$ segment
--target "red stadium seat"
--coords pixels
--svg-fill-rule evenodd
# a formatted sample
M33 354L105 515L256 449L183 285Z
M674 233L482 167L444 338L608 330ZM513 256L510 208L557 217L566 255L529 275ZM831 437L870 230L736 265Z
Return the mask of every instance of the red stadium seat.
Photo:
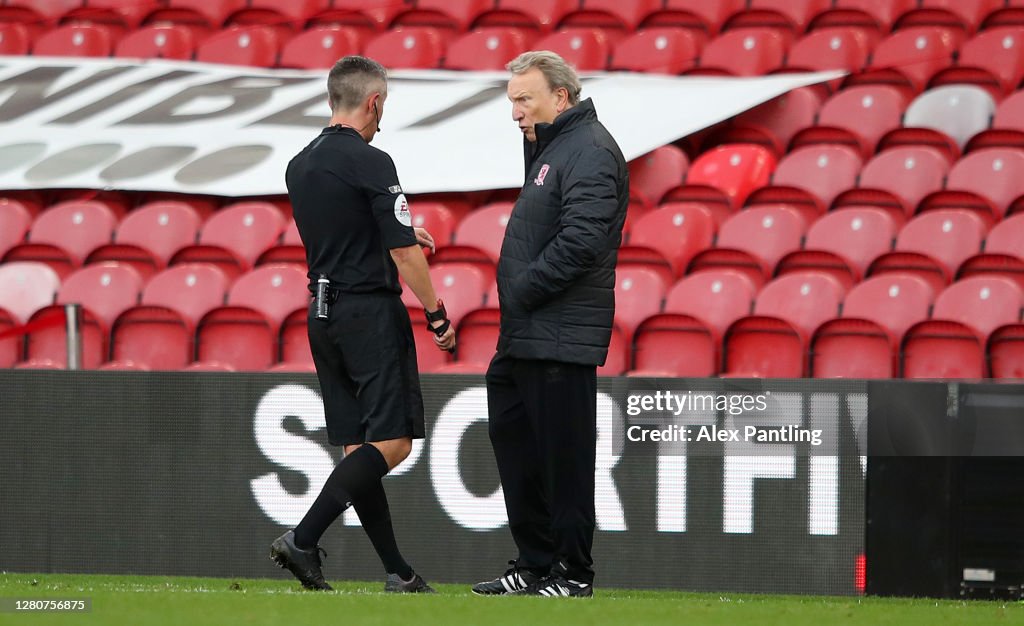
M246 307L259 312L269 321L276 336L280 326L287 316L297 309L308 307L310 296L307 286L309 281L304 270L291 265L265 265L257 268L238 278L229 290L227 301L229 307Z
M301 30L306 22L314 16L323 11L329 9L332 4L332 0L291 0L287 2L281 2L277 0L249 0L246 7L231 14L228 19L228 24L247 25L264 25L280 27L296 30Z
M657 203L668 190L681 184L689 166L688 160L684 152L675 146L667 145L658 148L642 156L635 159L629 163L630 187L630 193L638 192L650 203Z
M147 24L174 23L193 26L203 31L220 28L226 24L229 17L236 12L243 9L249 4L248 0L169 0L166 5L149 14L145 20Z
M677 26L686 28L713 36L719 32L727 19L746 8L747 0L722 0L711 2L704 0L666 0L663 8L648 15L642 25L645 28L663 26Z
M271 27L261 26L248 26L244 27L232 27L210 36L196 48L195 60L201 62L262 67L272 67L276 66L279 47L278 35Z
M493 6L493 2L489 0L416 0L414 8L407 8L398 14L392 22L392 26L411 27L419 27L424 26L460 32L466 31L474 20Z
M195 243L201 218L188 204L175 201L155 201L147 204L131 212L118 226L114 236L115 243L101 246L90 253L87 262L115 261L130 264L146 278L166 266L173 252L185 246Z
M711 247L715 232L715 224L710 212L703 206L691 203L668 203L653 211L647 213L633 225L629 245L620 248L618 259L619 268L639 264L659 272L669 284L683 273L693 256L701 251Z
M629 2L622 2L618 0L582 0L582 6L580 10L572 12L563 18L559 25L560 28L569 27L594 27L624 33L631 32L637 29L639 25L648 15L662 7L661 0L633 0Z
M74 8L63 15L62 22L101 24L114 27L122 31L137 28L146 16L161 5L160 0L87 0L82 6Z
M1024 45L1024 26L991 29L980 34L966 43L961 50L956 65L942 70L932 77L930 84L934 86L952 84L974 84L985 88L999 97L1013 92L1024 77L1024 54L1021 50Z
M46 203L44 196L40 191L32 190L5 190L0 193L0 205L16 204L27 210L33 217L39 214Z
M825 28L808 34L794 44L788 55L785 66L786 71L818 71L839 69L857 73L865 66L871 49L870 39L863 31L844 28Z
M273 326L261 312L245 307L227 306L211 310L200 322L196 332L197 361L222 363L238 371L259 371L268 369L275 361L278 350L277 343L277 334Z
M506 64L528 49L528 39L522 31L510 28L483 28L464 35L453 41L448 49L444 64L446 68L460 70L480 71L491 70L503 70Z
M119 42L114 53L118 57L143 58L161 58L181 60L191 60L195 49L195 36L192 30L178 25L169 24L158 26L149 26L130 33Z
M898 147L880 153L865 165L859 176L859 186L846 191L834 200L835 207L856 206L875 206L887 211L899 226L913 214L922 199L936 189L941 188L949 168L949 163L943 153L933 147Z
M918 26L939 26L959 29L969 34L973 34L988 14L1004 5L1004 0L922 0L921 7L903 14L895 25L896 29Z
M104 371L151 371L152 368L144 364L131 361L109 361L99 366L97 369Z
M704 153L693 163L688 171L685 185L667 192L662 201L690 201L707 203L717 223L721 224L732 211L743 205L751 192L767 183L776 165L776 158L765 147L747 144L731 144L717 147Z
M413 227L426 229L434 239L435 249L450 245L453 239L456 225L456 220L449 208L442 203L426 201L427 202L416 202L411 206Z
M313 362L308 335L308 308L305 307L294 311L285 318L280 328L281 365L288 364L299 366L312 366Z
M286 225L285 221L278 209L266 202L239 202L223 208L213 215L201 228L198 245L184 247L172 256L171 264L190 262L207 262L216 264L231 276L236 276L243 271L249 269L262 252L273 245L281 235Z
M59 18L70 10L82 5L82 0L7 0L0 7L0 22L15 22L24 24L33 30L40 30L54 26Z
M427 329L425 323L418 322L424 319L424 309L420 306L406 308L412 324L417 359L418 371L422 373L432 373L452 362L450 353L439 350L433 340L434 335L432 331Z
M831 7L833 0L751 0L747 10L737 13L726 23L725 28L729 29L755 27L767 27L787 31L790 35L803 33L813 16Z
M989 335L1001 326L1019 321L1024 299L1024 293L1013 281L999 277L973 277L954 283L937 297L931 319L918 323L907 331L903 341L903 374L905 378L981 378L987 376L985 348Z
M36 359L34 358L15 364L13 369L22 369L37 370L41 369L46 370L56 370L65 369L64 365L49 359Z
M597 375L607 377L621 376L628 368L631 360L630 345L619 328L613 326L607 355L605 363L597 368Z
M19 361L23 358L24 345L22 336L9 336L5 338L0 338L0 368L9 368ZM0 307L0 335L11 330L21 324L9 313Z
M1010 217L996 224L985 239L984 252L973 256L962 263L958 273L958 279L978 275L993 275L1006 277L1015 281L1024 290L1024 212Z
M698 68L689 73L704 74L719 74L741 76L754 76L767 74L770 70L781 66L787 50L787 43L784 37L776 31L760 28L745 28L724 33L713 40L705 47Z
M14 201L9 202L0 200L0 258L10 248L23 242L32 222L32 216L26 208L21 203Z
M929 78L939 70L952 65L953 58L957 50L956 40L950 31L931 27L916 27L896 32L879 43L875 49L869 66L865 72L849 76L846 85L877 84L887 84L916 94L923 90Z
M907 104L905 95L894 87L882 85L865 85L847 88L833 96L821 107L816 125L798 133L791 142L794 148L810 144L823 143L848 145L859 149L865 158L873 154L878 141L886 132L900 126L902 116Z
M183 371L202 372L234 372L239 370L231 364L218 361L198 361L188 365L187 367L182 368Z
M52 269L42 263L24 262L0 263L0 307L9 313L17 324L25 323L34 312L53 303L56 294L60 286L60 279Z
M837 26L844 27L854 27L876 35L888 33L899 16L908 11L918 6L918 0L836 0L834 7L818 14L812 21L810 28L815 29Z
M807 272L780 277L766 286L758 295L753 314L738 320L730 327L725 336L725 373L734 376L739 375L761 377L802 377L808 368L807 347L814 330L825 321L836 316L844 294L842 286L830 276L814 272Z
M39 215L32 226L28 236L29 243L15 246L6 253L4 260L40 260L48 263L62 276L67 274L73 266L79 265L88 253L100 245L109 243L117 220L112 212L102 203L91 201L80 202L72 201L54 205Z
M601 30L594 28L566 28L545 37L535 44L534 48L540 50L550 50L562 56L565 61L580 71L604 70L607 66L611 51L611 42Z
M493 277L495 266L497 262L505 231L513 206L512 202L500 202L481 207L473 211L457 225L454 240L454 245L438 249L431 259L432 263L447 262L465 262L474 263L484 270L486 275Z
M33 42L32 32L25 24L0 22L0 55L29 55Z
M471 363L479 365L484 371L495 355L499 331L500 312L494 308L483 308L467 313L461 320L457 329L457 354L459 363Z
M920 276L926 280L938 291L951 282L957 267L968 258L978 252L987 229L983 220L975 213L965 210L947 209L927 212L916 217L903 227L898 236L894 251L880 256L872 262L868 274L873 275L897 271Z
M666 314L673 314L693 317L710 330L716 338L720 338L734 321L751 312L756 292L755 284L744 274L727 269L725 270L705 270L687 276L674 285L667 293L664 310Z
M976 133L987 129L996 107L991 95L980 87L969 85L948 85L931 89L920 96L908 107L903 120L904 128L893 129L879 141L879 151L902 145L928 145L944 151L954 160L960 156L961 150Z
M667 288L667 284L661 275L647 268L626 266L617 268L615 291L615 325L620 328L626 341L630 341L637 326L645 319L661 311L663 301Z
M921 278L906 274L893 273L870 278L857 285L847 294L843 308L843 317L867 320L881 327L893 340L896 346L908 329L917 322L927 319L936 294L930 285Z
M716 145L724 143L751 143L764 146L780 157L786 153L787 147L794 136L803 129L812 126L822 102L818 89L812 86L795 89L783 95L768 101L733 118L731 122L709 136L705 145Z
M951 207L964 208L974 211L989 223L996 221L1013 209L1024 193L1024 152L1006 148L987 148L972 152L956 163L949 172L945 189L929 195L921 201L920 211Z
M980 132L968 142L965 152L972 152L980 148L993 147L1003 147L1024 148L1024 90L1020 90L1002 101L998 107L990 129Z
M678 74L695 66L704 42L690 30L677 27L663 27L642 30L624 39L616 45L610 64L609 69L615 70L667 74Z
M141 302L142 306L161 307L172 310L193 329L203 316L211 310L225 304L229 283L228 277L215 266L206 264L184 264L169 268L153 277L142 292Z
M142 276L130 266L113 263L103 263L88 266L74 272L65 279L57 295L57 304L80 304L100 321L105 329L109 329L120 314L138 303L143 281Z
M407 68L432 69L438 67L445 52L445 45L440 30L428 27L416 27L412 28L398 28L387 32L371 40L366 46L365 55L378 61L386 67L402 69Z
M553 30L563 17L580 6L578 0L501 0L492 8L479 15L474 25L475 28L499 26L533 30L546 34Z
M316 15L310 17L308 26L342 25L354 27L363 33L386 30L397 15L407 9L409 3L392 0L331 0L330 7Z
M846 146L821 145L817 146L808 146L794 150L780 160L772 176L772 184L754 191L747 200L747 205L784 203L792 205L802 213L809 224L826 211L840 192L854 186L863 162L855 150Z
M1011 324L1002 327L993 332L989 339L987 352L989 356L990 373L993 378L1000 379L1024 379L1024 324Z
M72 24L49 31L40 36L33 46L33 53L37 56L107 57L112 54L115 42L111 31L103 26L87 24Z
M891 249L898 225L889 214L880 209L869 207L851 207L840 211L828 213L812 225L807 234L803 249L789 253L780 260L777 269L779 275L803 271L812 270L830 274L847 288L860 280L873 260Z
M109 190L100 191L92 189L62 189L53 191L50 202L51 205L74 201L79 202L87 201L101 204L107 207L116 217L121 218L127 213L128 207L135 205L134 197L128 192Z
M354 28L341 26L319 26L298 34L291 38L282 48L278 66L285 68L312 69L326 69L332 67L337 60L345 56L359 53L362 47L360 34Z
M634 368L628 375L637 376L704 377L717 375L720 365L720 343L706 326L691 316L667 313L653 315L643 321L637 329L634 341Z
M45 328L38 328L25 337L27 359L31 361L48 361L63 369L67 363L67 338L64 306L54 305L38 310L29 320L29 324L43 324ZM80 329L81 345L81 368L86 369L94 369L107 360L108 344L108 330L88 309L81 309Z
M441 263L430 267L431 281L437 294L444 302L450 320L457 325L463 316L472 311L482 307L490 284L490 278L484 271L470 264L462 263ZM417 297L407 286L403 291L402 298L408 308L422 307Z
M798 249L806 227L804 219L796 209L782 205L763 205L744 210L733 216L720 227L716 247L695 255L689 266L689 272L707 269L734 269L747 275L754 284L760 286L771 275L778 261L788 253Z

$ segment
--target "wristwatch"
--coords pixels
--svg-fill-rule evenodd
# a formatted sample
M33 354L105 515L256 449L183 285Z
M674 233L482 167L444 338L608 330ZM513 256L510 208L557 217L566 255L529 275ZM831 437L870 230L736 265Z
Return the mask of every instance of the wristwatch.
M433 312L424 311L427 322L428 329L435 333L439 337L443 335L450 328L451 324L447 317L446 309L442 300L438 299L436 303L438 309ZM444 321L445 323L438 327L433 327L432 324L439 321Z

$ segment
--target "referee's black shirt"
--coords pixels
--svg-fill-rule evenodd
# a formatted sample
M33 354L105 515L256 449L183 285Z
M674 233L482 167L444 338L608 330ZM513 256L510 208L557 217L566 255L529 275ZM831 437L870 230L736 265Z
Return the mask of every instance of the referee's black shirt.
M344 293L401 292L396 268L388 249L414 245L416 241L407 200L402 192L393 161L388 154L367 144L355 130L347 127L334 126L327 129L290 161L286 173L286 182L296 224L305 248L311 282L321 274L327 275L333 287Z

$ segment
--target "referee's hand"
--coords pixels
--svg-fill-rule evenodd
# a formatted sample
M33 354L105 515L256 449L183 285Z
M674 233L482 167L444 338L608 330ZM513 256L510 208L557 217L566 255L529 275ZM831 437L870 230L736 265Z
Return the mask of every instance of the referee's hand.
M447 331L441 336L434 335L433 340L440 350L447 351L453 350L456 344L454 326L452 324ZM444 322L438 322L432 326L439 326Z
M426 229L417 227L414 231L418 244L429 248L432 254L435 252L435 243L433 238Z

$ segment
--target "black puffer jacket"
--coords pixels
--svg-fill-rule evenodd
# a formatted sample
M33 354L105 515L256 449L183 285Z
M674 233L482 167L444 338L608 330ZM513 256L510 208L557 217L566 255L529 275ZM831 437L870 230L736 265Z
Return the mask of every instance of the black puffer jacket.
M537 143L526 142L526 180L507 225L497 270L501 323L498 353L518 358L551 360L589 365L602 365L606 358L614 315L615 265L629 198L627 165L616 143L598 119L592 101L588 99L560 114L553 123L536 125Z

